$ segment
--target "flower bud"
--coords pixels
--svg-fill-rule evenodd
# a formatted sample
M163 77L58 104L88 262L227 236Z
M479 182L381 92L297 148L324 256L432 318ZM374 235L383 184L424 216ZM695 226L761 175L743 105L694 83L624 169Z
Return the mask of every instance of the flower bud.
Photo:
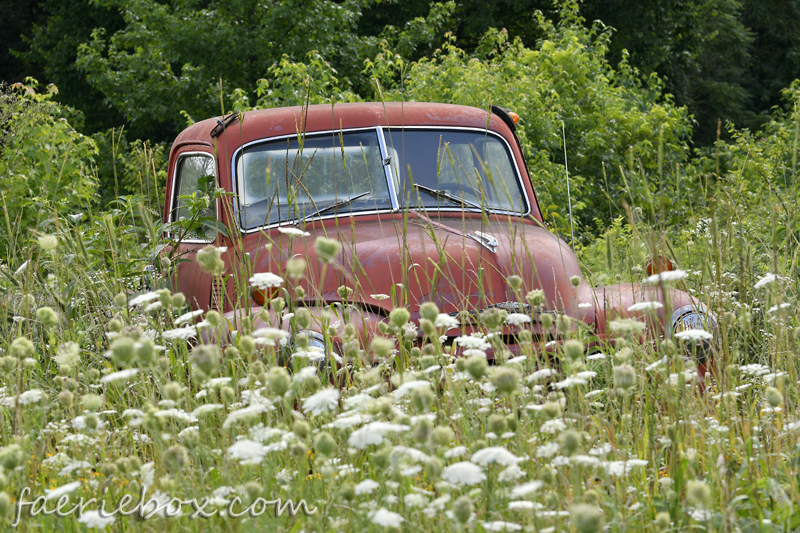
M173 401L177 401L181 396L183 391L183 387L179 383L175 382L170 382L165 385L163 390L163 394L164 398Z
M11 344L9 348L9 354L14 357L21 360L30 357L34 354L35 348L32 342L25 337L17 337Z
M776 408L783 404L783 397L781 393L774 387L768 387L765 392L765 397L768 403L772 408Z
M507 278L507 282L513 291L518 291L522 286L523 281L521 277L517 275L512 275Z
M314 448L322 455L329 458L335 456L338 452L338 447L335 438L329 433L325 431L322 431L316 435L314 439Z
M169 448L166 451L163 455L163 461L167 468L172 474L176 474L188 466L190 460L187 449L180 445L174 445Z
M440 445L445 446L452 442L454 438L454 433L450 427L446 426L439 426L434 430L433 437L435 442Z
M477 355L473 355L466 360L466 370L475 380L479 380L486 372L488 367L488 363L485 356Z
M572 521L576 529L580 533L598 533L603 530L604 520L604 515L602 510L595 505L587 504L577 504L572 507L570 512Z
M631 365L625 364L614 366L614 381L615 387L622 389L629 389L635 386L636 382L636 373L634 368Z
M267 383L271 391L278 396L283 396L289 389L291 385L291 380L286 369L283 367L272 367L267 375Z
M58 325L59 321L59 317L57 313L50 307L42 307L36 310L36 315L37 319L45 328L50 329Z
M529 291L526 295L526 299L529 304L533 307L539 307L543 305L545 298L544 290L536 289Z
M691 505L705 509L708 508L711 501L711 490L704 481L696 480L690 480L687 485L687 499Z
M183 293L179 292L172 295L170 302L173 307L178 308L182 308L185 303L186 299Z
M548 331L552 328L553 324L553 318L551 314L547 313L542 313L539 318L544 331Z
M497 390L502 393L508 395L512 393L516 390L520 375L519 371L510 367L495 367L491 373L490 380Z
M370 348L378 357L383 358L387 357L391 351L395 348L395 344L393 340L383 337L377 336L372 339L370 344Z
M338 241L324 237L318 236L315 241L315 248L318 259L325 263L331 263L341 251L341 245Z
M408 310L404 307L400 307L392 310L389 316L390 321L395 325L400 328L406 324L410 318L410 314Z
M220 249L212 245L208 245L197 252L196 256L196 260L202 271L208 274L217 275L221 275L225 268L225 264L221 258Z
M565 356L567 360L573 363L583 358L584 353L584 346L582 342L578 340L571 339L566 341L563 346Z
M301 307L295 311L295 316L294 316L298 329L306 329L310 326L312 318L311 314L308 309Z
M232 387L228 386L224 386L220 388L220 398L222 402L226 404L230 404L234 402L236 397L235 391Z
M563 455L568 456L574 455L580 447L582 442L582 437L580 433L574 430L567 430L559 435L559 441Z
M429 388L426 387L422 388L417 388L412 391L411 396L411 402L413 407L416 412L421 413L427 412L431 410L435 404L436 398L433 392Z
M301 420L296 420L293 424L292 429L293 433L302 439L305 439L309 435L311 430L310 426L307 421Z
M133 359L134 355L134 343L132 339L128 337L122 336L112 341L110 348L114 359L117 364L121 366L128 366Z
M287 275L289 278L296 279L302 277L306 268L306 262L304 258L299 256L291 258L287 261L286 268Z
M454 502L452 507L453 515L460 523L464 524L469 520L473 513L474 507L471 499L467 496L461 496Z
M507 422L505 417L501 415L497 414L493 414L489 416L488 423L489 429L497 435L501 435L507 431Z
M572 286L577 288L580 285L581 279L579 276L575 275L570 277L570 282Z
M421 317L434 323L438 316L439 310L435 303L431 302L424 302L420 307L419 312Z

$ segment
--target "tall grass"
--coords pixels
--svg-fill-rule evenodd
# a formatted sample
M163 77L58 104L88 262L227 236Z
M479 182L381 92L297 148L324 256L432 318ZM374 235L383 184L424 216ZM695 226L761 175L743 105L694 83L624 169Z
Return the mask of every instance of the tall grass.
M22 487L32 489L27 500L67 485L70 499L96 497L112 510L126 493L138 498L142 487L161 501L210 498L206 510L223 511L235 495L243 501L236 511L258 498L304 500L315 513L277 516L271 508L259 517L190 518L193 508L183 507L183 517L139 519L117 515L109 530L177 531L210 529L304 531L420 530L549 531L651 530L790 531L800 528L798 383L797 286L796 185L793 154L784 152L774 157L736 157L736 149L751 155L765 147L745 136L722 157L731 167L704 173L664 165L656 177L638 170L634 160L624 172L630 184L622 217L593 244L578 251L587 279L594 282L640 282L644 257L660 254L672 257L689 275L679 286L709 305L719 318L720 342L709 372L700 382L696 363L670 341L637 343L637 323L621 322L616 327L628 330L628 340L585 353L592 332L562 320L558 325L566 342L546 356L533 323L499 313L483 314L477 333L442 343L451 319L429 304L420 312L427 323L409 324L402 294L387 295L396 306L370 345L355 334L358 309L348 303L328 307L324 334L341 340L343 367L312 365L303 342L283 348L278 328L253 326L291 313L298 329L313 318L290 290L295 279L279 271L285 298L259 317L243 309L232 342L218 312L196 315L167 284L180 258L158 259L167 243L158 213L141 197L120 198L107 211L90 218L53 217L19 252L13 263L0 267L2 417L0 511L11 522ZM19 528L81 532L98 517L23 516ZM664 194L703 178L702 192L679 224L671 220ZM249 302L248 271L238 274L231 302ZM520 344L520 357L508 358L504 338ZM792 173L777 179L777 162L792 160ZM501 357L491 366L479 355L490 347ZM472 358L454 357L456 347L474 349ZM521 303L537 304L536 295L517 294ZM408 219L399 222L399 241L404 242ZM492 335L508 326L513 336ZM156 273L142 273L153 263Z

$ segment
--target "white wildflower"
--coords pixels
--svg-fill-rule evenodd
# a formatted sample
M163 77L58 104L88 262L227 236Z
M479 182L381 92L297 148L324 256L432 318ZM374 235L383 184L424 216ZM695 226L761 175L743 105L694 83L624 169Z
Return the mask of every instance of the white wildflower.
M479 333L474 333L468 336L460 336L455 339L455 343L465 349L475 349L484 351L489 349L491 346L485 339L483 335Z
M645 301L643 302L639 302L632 305L627 308L627 312L634 312L655 310L663 308L663 304L659 302L653 301Z
M480 467L470 462L460 462L447 466L442 470L441 477L446 481L453 484L471 486L481 483L487 479L487 478Z
M19 397L18 400L21 405L25 405L33 403L37 403L45 397L45 393L39 389L32 389L22 393Z
M522 460L504 448L500 447L489 447L480 450L473 454L470 460L478 465L485 466L494 463L504 466L509 466L513 464L516 464Z
M505 322L509 325L516 326L520 326L523 324L531 322L531 318L528 315L520 313L510 313L506 318Z
M263 272L261 273L256 273L251 277L249 279L250 284L258 289L265 290L269 288L277 288L281 286L284 280L279 276L269 272Z
M154 300L159 299L159 294L155 292L149 292L138 296L134 298L129 301L129 306L133 307L141 304L150 302Z
M675 337L679 338L681 340L696 341L700 341L709 340L713 339L713 335L709 332L699 329L688 329L675 333Z
M464 446L457 446L444 452L444 457L448 459L460 457L465 455L469 450Z
M554 374L553 370L548 368L544 368L534 372L528 377L528 381L536 381L550 377Z
M188 341L190 339L196 337L197 333L196 326L185 326L185 327L168 330L163 332L163 338L169 340L173 340L180 339Z
M522 526L518 524L502 521L493 521L491 522L483 522L482 525L484 530L491 532L503 532L518 531L522 530Z
M416 380L412 381L409 381L399 386L394 392L395 398L401 398L415 389L420 388L430 388L432 384L428 381L422 380Z
M228 416L223 424L223 428L226 429L238 421L251 419L259 416L263 413L268 411L268 408L265 404L257 403L247 407L230 412Z
M509 466L499 473L498 478L499 481L504 482L515 481L526 476L526 474L518 465L514 464L514 465Z
M203 309L196 309L198 310L188 312L182 315L174 320L174 325L177 326L186 323L190 321L194 318L204 313Z
M112 383L118 381L123 381L129 379L137 374L139 370L138 368L133 368L131 369L127 369L111 373L107 375L100 379L100 383Z
M371 479L367 479L354 486L355 494L357 496L361 495L370 494L380 487L379 483Z
M513 498L517 498L526 497L531 494L539 490L543 486L543 482L539 480L533 480L535 481L528 482L518 486L512 489L510 496Z
M678 281L687 277L689 275L686 271L678 269L679 270L667 271L663 272L652 275L645 279L643 283L652 284L657 284L661 283L666 282Z
M384 433L393 432L402 432L407 431L411 428L406 425L383 422L373 422L353 432L348 439L348 444L352 447L364 450L367 446L380 444L383 440Z
M562 432L567 427L565 423L559 419L553 419L547 421L540 427L540 431L543 433L553 434Z
M339 389L333 388L328 388L320 391L305 399L303 403L303 411L307 414L319 415L325 413L337 411L340 394Z
M457 318L449 315L440 313L434 321L434 325L438 328L444 328L447 330L459 327L460 324Z
M278 227L278 231L283 234L290 236L299 236L306 237L310 236L310 233L293 227L286 226Z
M371 523L388 528L399 528L404 520L402 516L395 512L389 511L384 508L381 508L372 515L371 519Z
M559 451L560 447L559 443L554 442L550 442L542 445L537 448L536 453L536 458L550 458L554 456Z
M107 512L102 517L99 511L93 510L83 511L78 518L78 522L86 525L90 529L94 528L103 529L108 525L114 523L116 520L114 516L109 516Z
M52 500L57 499L61 496L73 492L78 489L81 485L81 481L75 481L59 487L52 489L45 489L45 499L48 501Z
M765 276L758 280L754 286L754 289L759 289L767 285L776 281L778 277L772 273L767 273Z
M380 301L390 299L390 296L385 294L371 294L370 297L375 300Z
M227 449L227 453L230 458L238 460L243 465L254 464L258 464L262 462L267 452L265 446L257 442L247 439L241 439Z

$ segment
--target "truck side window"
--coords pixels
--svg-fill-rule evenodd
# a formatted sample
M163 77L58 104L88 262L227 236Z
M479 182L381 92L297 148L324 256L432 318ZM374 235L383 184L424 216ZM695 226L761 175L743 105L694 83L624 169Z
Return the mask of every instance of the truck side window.
M192 154L181 157L178 162L176 176L175 195L173 199L173 221L176 222L182 219L189 222L189 230L185 235L185 240L197 240L208 242L216 240L218 219L215 200L212 193L216 184L214 159L209 155ZM183 235L186 229L182 228L176 230L177 235ZM193 196L193 198L184 198L188 196Z

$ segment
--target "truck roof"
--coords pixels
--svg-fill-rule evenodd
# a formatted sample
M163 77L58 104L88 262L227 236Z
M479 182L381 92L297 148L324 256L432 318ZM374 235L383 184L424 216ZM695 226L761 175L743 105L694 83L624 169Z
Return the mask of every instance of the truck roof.
M245 111L242 122L234 118L224 131L217 137L218 149L222 149L223 143L229 148L255 140L265 138L292 135L300 131L315 132L381 126L393 128L424 125L429 126L485 128L498 132L510 139L513 133L499 116L487 110L473 107L449 104L406 102L366 102L362 103L321 104L304 107L299 106ZM214 144L211 132L225 117L215 117L195 123L181 132L175 140L175 144L197 141Z

